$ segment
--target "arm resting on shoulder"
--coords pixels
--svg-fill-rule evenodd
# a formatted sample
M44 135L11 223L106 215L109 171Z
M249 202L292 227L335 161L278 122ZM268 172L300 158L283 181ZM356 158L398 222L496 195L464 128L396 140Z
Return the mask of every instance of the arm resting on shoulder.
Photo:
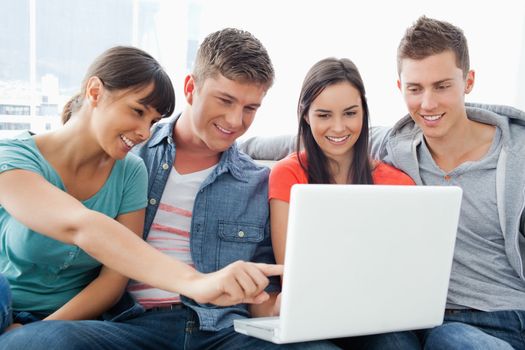
M274 136L264 137L260 136L252 137L241 142L239 142L239 146L240 150L249 155L252 159L263 160L279 160L285 157L294 151L296 146L296 136L292 135L283 135L279 136Z

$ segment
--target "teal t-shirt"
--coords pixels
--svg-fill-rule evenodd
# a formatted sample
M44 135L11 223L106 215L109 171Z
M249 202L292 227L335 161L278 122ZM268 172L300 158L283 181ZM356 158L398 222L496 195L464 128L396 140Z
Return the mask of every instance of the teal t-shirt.
M99 275L101 264L76 246L66 244L33 231L16 220L0 205L0 271L9 281L13 297L13 309L17 311L29 311L49 314L55 311L77 294ZM128 154L124 159L116 161L107 180L101 189L92 197L82 202L87 208L103 213L114 219L119 215L145 208L147 204L147 172L142 160L133 154ZM37 173L59 189L64 190L64 186L59 176L39 151L32 136L9 140L0 140L0 173L14 169L23 169ZM46 198L40 198L41 205L46 206Z

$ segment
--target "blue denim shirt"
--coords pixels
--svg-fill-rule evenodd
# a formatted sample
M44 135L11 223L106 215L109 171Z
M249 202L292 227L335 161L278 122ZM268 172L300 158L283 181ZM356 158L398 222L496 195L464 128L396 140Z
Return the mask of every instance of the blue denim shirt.
M190 246L192 258L197 270L204 273L216 271L237 260L271 263L275 263L269 231L268 180L269 169L258 165L247 155L239 151L235 143L222 154L217 166L202 184L195 199L190 234ZM176 147L173 137L173 130L179 115L163 121L155 126L150 140L135 151L143 158L149 173L148 196L144 233L146 240L176 156ZM233 319L250 317L246 304L229 307L219 307L207 304L200 304L182 295L182 302L196 312L199 318L201 330L214 331L233 326ZM278 291L280 287L279 280L273 277L267 291ZM119 314L124 310L120 308Z

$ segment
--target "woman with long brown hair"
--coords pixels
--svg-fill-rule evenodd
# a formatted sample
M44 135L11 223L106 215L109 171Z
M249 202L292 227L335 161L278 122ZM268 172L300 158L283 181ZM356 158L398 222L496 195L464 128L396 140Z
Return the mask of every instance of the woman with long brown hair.
M276 261L282 264L284 261L287 223L291 187L295 184L377 184L410 185L415 184L406 174L386 164L371 160L368 155L369 115L364 85L357 67L348 59L326 58L316 63L307 73L302 86L297 109L299 122L296 152L281 160L275 164L270 175L269 192L272 240Z

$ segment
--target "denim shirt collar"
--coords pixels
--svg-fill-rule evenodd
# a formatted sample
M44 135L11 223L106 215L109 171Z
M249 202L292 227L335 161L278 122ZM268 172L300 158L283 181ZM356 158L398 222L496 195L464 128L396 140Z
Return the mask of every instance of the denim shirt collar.
M235 141L226 151L222 152L217 168L214 171L201 186L205 186L215 181L216 177L224 173L229 172L238 180L242 182L247 182L246 178L242 174L239 164L240 164L240 151ZM158 128L148 143L148 148L153 148L158 146L162 143L167 143L176 147L173 137L173 131L176 123L182 114L180 113L161 122L156 126Z

